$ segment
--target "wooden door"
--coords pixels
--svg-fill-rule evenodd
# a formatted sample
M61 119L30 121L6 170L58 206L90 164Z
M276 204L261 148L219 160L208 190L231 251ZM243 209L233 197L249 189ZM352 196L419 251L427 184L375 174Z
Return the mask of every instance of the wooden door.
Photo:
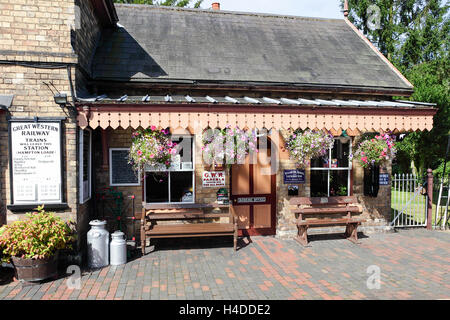
M258 154L256 163L250 164L249 155L246 159L245 164L233 164L231 170L231 200L238 218L239 236L264 235L274 235L276 231L276 174L270 175L270 162L262 157L270 157L270 148L267 153ZM269 174L263 174L268 172L269 170Z

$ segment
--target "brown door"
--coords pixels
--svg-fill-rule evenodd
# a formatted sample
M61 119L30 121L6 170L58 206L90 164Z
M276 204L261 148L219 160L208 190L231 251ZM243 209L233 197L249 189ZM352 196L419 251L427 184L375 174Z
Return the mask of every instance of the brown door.
M276 179L276 175L263 174L270 170L270 163L266 157L270 157L270 148L267 153L263 152L258 154L256 163L250 164L248 155L245 164L238 164L232 165L231 184L231 200L238 218L239 236L263 235L274 235L276 231L276 193L275 189Z

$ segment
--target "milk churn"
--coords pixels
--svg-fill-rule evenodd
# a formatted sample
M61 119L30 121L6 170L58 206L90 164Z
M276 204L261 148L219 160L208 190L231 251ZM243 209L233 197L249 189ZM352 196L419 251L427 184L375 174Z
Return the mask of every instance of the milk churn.
M124 233L120 231L115 231L115 232L111 234L112 239L110 245L110 264L113 265L121 265L126 263L127 261L127 246L126 241L124 237Z
M109 232L105 229L106 221L94 220L89 223L91 227L87 234L88 254L88 266L91 268L100 268L109 265Z

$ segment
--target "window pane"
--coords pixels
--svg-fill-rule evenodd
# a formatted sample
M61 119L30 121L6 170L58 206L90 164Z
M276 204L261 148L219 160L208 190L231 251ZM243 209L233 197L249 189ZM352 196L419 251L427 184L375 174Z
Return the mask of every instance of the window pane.
M311 159L311 167L314 168L327 168L329 167L328 160L329 162L328 157L329 153L327 150L327 154L324 156L319 158L315 158Z
M327 197L328 195L327 189L328 185L327 178L328 180L328 170L311 170L311 197Z
M169 202L168 185L168 173L155 173L147 172L145 182L146 180L146 202L150 203Z
M193 202L193 172L171 172L170 176L171 178L171 202Z
M84 129L83 134L83 181L88 181L90 168L89 169L90 161L90 131Z
M334 146L331 153L332 157L331 162L331 166L332 168L336 168L349 167L349 163L348 159L350 151L350 141L349 141L345 143L341 143L339 139L335 139Z
M347 196L348 194L348 176L349 172L346 170L331 170L330 175L330 196Z
M178 136L172 136L172 141L177 144L181 148L179 154L181 162L192 162L193 156L192 152L193 142L193 137L186 136L182 137Z

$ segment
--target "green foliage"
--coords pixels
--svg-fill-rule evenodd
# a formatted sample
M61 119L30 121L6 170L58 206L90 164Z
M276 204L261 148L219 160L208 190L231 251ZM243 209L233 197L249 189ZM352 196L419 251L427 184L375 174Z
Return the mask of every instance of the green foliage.
M413 160L416 168L419 173L424 173L427 168L436 168L442 163L445 156L448 135L450 132L450 84L448 76L450 73L450 65L448 57L439 58L435 60L417 65L408 70L405 74L415 86L415 91L410 99L416 101L436 103L438 110L434 118L434 123L432 131L420 132L415 132L409 135L402 141L397 144L401 154L410 155L410 159Z
M332 148L334 144L334 137L329 133L321 131L314 131L309 129L304 131L300 130L291 131L289 137L286 142L286 148L289 152L291 159L295 160L299 168L304 168L308 166L310 162L310 159L317 158L324 156L330 148Z
M188 7L193 1L193 7L196 8L200 8L200 6L203 1L204 0L198 0L194 1L190 0L166 0L162 1L146 0L114 0L115 3L139 4L143 4L159 6L169 6L184 7Z
M365 139L358 143L357 149L355 153L354 152L354 157L359 163L362 167L366 168L372 165L379 165L394 158L396 153L395 144L393 139L388 133L383 135L376 135L372 138Z
M423 174L427 168L436 168L443 162L447 141L447 137L450 132L450 117L449 105L450 101L449 66L450 23L449 14L449 2L441 0L349 0L349 20L369 38L378 48L406 77L415 86L415 91L410 100L433 103L437 104L438 111L434 119L433 129L429 132L415 132L407 136L404 140L397 143L397 161L395 169L404 172L409 172L412 161L419 174ZM369 6L376 4L380 9L380 28L372 31L368 26L369 19L368 10ZM340 0L342 8L344 1Z
M2 249L2 262L9 262L11 257L16 257L37 259L48 258L54 255L57 250L71 248L71 243L74 239L74 231L70 223L66 223L60 218L55 216L54 213L45 211L43 206L39 206L35 212L25 214L28 219L16 221L11 224L3 226L0 230L0 249Z
M144 130L138 130L132 134L132 143L129 152L129 162L137 173L146 165L158 168L170 168L172 161L172 157L178 153L177 144L172 142L170 138L170 133L168 129L159 130L154 125Z
M358 29L362 31L369 40L376 45L381 52L402 71L404 71L417 64L433 60L441 56L443 52L448 52L449 36L449 20L447 15L449 4L444 5L442 0L349 0L349 19ZM374 12L369 10L375 4L380 10L379 27L372 30L368 25L373 22ZM344 0L341 0L342 8Z

